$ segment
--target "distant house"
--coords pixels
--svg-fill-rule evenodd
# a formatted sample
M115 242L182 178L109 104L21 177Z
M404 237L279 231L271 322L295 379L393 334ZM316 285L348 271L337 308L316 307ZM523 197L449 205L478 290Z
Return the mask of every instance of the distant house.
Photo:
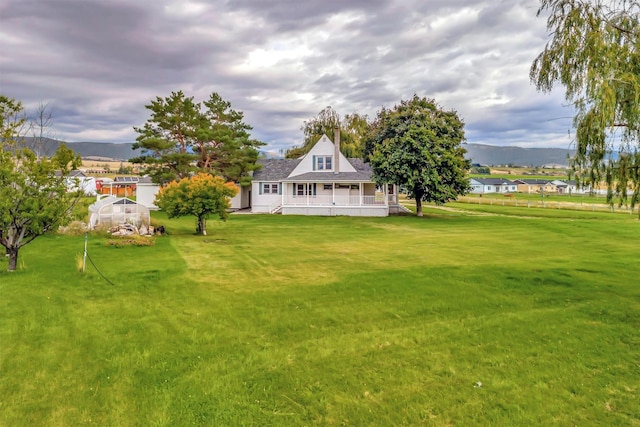
M97 194L96 185L96 181L94 177L88 176L81 170L71 170L68 175L64 178L66 185L68 191L74 191L81 190L86 195L93 196ZM63 175L60 171L57 171L55 175L59 177Z
M501 178L471 178L470 181L471 193L475 194L496 193L509 193L517 191L517 184L507 179Z
M575 180L565 180L567 181L559 180L555 180L551 182L556 185L557 191L560 194L569 194L567 195L576 194L586 194L590 193L590 186L581 186L579 189Z
M553 182L548 180L534 179L518 179L513 182L517 184L517 191L524 193L553 193L557 192L556 184L551 183Z
M552 163L546 163L548 164L543 164L542 167L544 169L567 169L567 165L566 164Z
M260 159L261 168L254 173L251 189L251 212L330 216L334 215L355 216L386 216L400 210L398 202L396 185L383 185L379 190L373 180L371 167L360 159L346 158L340 151L340 142L337 136L335 145L325 134L306 155L298 159Z

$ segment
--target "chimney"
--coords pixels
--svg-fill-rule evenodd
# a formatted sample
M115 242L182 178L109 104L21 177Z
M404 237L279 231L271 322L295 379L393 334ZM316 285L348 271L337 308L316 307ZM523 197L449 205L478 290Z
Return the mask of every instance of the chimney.
M338 174L339 172L340 147L340 128L335 126L334 131L334 174Z

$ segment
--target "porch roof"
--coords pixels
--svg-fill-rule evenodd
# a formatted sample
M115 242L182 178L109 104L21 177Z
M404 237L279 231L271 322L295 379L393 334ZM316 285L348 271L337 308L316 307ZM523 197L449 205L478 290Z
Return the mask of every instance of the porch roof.
M282 179L283 182L298 182L302 181L311 182L372 182L372 171L370 165L360 159L354 158L347 159L356 171L357 172L345 172L335 173L331 171L322 172L316 171L288 177Z
M369 174L357 172L335 174L331 172L311 172L287 178L282 180L282 182L359 182L372 182L370 172Z

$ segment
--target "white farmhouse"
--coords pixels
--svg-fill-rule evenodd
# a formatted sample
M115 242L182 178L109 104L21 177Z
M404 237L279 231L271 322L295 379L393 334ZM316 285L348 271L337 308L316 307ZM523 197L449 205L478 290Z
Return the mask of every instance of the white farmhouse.
M400 210L398 203L396 186L390 184L378 189L372 178L371 167L360 159L346 158L340 151L339 135L337 131L335 144L325 135L315 144L309 152L299 159L260 159L261 169L254 172L251 190L251 212L331 216L335 215L356 216L387 216Z

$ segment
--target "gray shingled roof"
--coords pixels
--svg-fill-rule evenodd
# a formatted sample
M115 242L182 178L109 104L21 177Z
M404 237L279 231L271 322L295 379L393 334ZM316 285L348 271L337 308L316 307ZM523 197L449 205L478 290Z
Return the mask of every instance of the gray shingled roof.
M253 173L253 181L280 181L286 178L295 168L302 159L259 159L257 163L263 167Z
M514 182L510 181L510 180L502 178L472 178L476 181L482 184L483 185L497 185L510 184L514 184Z
M79 170L72 170L68 172L67 176L70 177L87 177L87 175L83 172ZM62 172L60 171L55 171L54 174L56 177L60 177L62 176Z
M549 180L537 179L516 179L518 180L514 180L514 182L522 184L535 185L539 185L548 184L552 181Z
M348 160L357 172L344 172L336 174L332 172L310 172L292 177L288 179L289 174L293 171L300 161L300 159L262 159L258 161L263 167L254 173L253 178L254 181L275 181L298 182L302 181L327 182L334 182L338 181L345 182L372 182L372 174L371 167L360 159L350 158Z

